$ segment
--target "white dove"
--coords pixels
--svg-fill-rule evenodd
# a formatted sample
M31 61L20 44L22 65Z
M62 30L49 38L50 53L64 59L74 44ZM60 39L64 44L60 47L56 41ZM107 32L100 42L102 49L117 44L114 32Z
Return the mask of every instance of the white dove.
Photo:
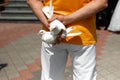
M66 37L69 36L76 36L81 34L81 32L75 33L69 33L75 28L72 27L66 28L63 23L56 19L57 20L52 21L50 24L50 31L40 30L39 33L40 34L42 35L41 39L43 39L41 40L47 43L52 44L55 40L57 36L61 31L62 29L63 31L62 36ZM52 1L50 0L50 6L47 6L43 7L43 9L42 10L44 14L45 14L47 18L52 18L53 14L53 10L54 10L52 5Z
M43 36L41 37L42 41L43 41L49 44L52 44L56 38L56 36L54 36L50 33L52 32L48 32L44 30L40 30L39 33Z

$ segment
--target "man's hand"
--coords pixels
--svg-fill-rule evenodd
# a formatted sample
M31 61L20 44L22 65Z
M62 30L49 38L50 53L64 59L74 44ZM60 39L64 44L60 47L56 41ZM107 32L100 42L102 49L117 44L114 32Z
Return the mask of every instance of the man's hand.
M49 23L55 20L56 19L63 23L64 25L68 25L73 22L72 19L69 18L69 15L63 16L65 15L55 15L57 16L53 16L50 20L49 18L48 21Z
M56 15L58 16L55 16L50 19L48 19L48 23L50 24L52 21L57 20L58 20L62 23L64 24L62 25L66 25L65 16L60 15ZM61 43L65 38L66 37L62 36L64 30L61 30L58 34L53 44L54 45ZM49 26L50 26L51 25L49 25Z

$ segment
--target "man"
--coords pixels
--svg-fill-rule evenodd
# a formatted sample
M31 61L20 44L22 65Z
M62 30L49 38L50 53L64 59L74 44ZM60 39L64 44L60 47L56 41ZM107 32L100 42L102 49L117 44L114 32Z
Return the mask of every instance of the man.
M96 45L95 47L96 41L96 33L95 18L95 14L100 11L107 7L107 1L105 0L63 0L52 0L52 1L54 8L54 17L50 19L47 19L45 15L43 14L42 9L45 6L49 6L50 0L44 0L44 3L43 3L39 0L27 0L28 5L30 6L34 13L37 17L44 25L42 28L46 30L49 30L49 23L54 20L57 19L61 21L67 28L72 26L73 28L73 29L70 33L78 32L82 32L82 34L77 36L72 36L64 38L58 37L60 39L55 39L60 41L55 41L56 45L48 44L44 42L42 42L41 55L42 67L42 71L41 80L63 80L64 78L64 71L67 59L68 53L70 54L72 62L73 74L73 79L76 80L96 80L96 69L95 71L96 63L96 59L95 61L96 55ZM56 42L61 42L59 43Z

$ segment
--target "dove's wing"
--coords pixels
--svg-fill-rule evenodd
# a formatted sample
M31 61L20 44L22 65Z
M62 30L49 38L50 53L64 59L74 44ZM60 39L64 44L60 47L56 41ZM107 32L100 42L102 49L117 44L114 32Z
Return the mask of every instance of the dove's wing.
M49 7L50 6L46 6L42 8L43 13L45 14L47 18L50 18Z
M73 27L68 27L66 30L67 34L71 32L73 29Z
M67 36L66 34L67 38L69 36L77 36L81 34L82 32L70 33L74 28L72 27L70 27L66 29Z
M50 18L52 18L53 14L54 8L52 4L52 0L50 0L50 4L49 8Z
M53 14L53 11L54 9L52 5L52 0L50 0L50 5L48 6L43 7L42 10L44 14L45 14L47 18L52 18Z

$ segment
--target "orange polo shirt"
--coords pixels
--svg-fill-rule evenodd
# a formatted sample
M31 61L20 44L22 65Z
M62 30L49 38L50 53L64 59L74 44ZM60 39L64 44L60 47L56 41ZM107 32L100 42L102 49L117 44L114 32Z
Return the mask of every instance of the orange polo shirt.
M71 31L71 33L81 32L83 33L77 36L72 36L66 37L65 41L63 42L67 43L81 45L88 45L95 44L96 42L96 32L95 19L95 15L91 16L88 18L72 23L68 26L65 27L72 27L70 26L74 27L74 30ZM52 3L54 7L54 15L66 15L70 14L84 6L91 1L93 0L74 0L76 1L72 0L52 0ZM44 4L45 6L49 6L49 1L51 0L44 0Z

